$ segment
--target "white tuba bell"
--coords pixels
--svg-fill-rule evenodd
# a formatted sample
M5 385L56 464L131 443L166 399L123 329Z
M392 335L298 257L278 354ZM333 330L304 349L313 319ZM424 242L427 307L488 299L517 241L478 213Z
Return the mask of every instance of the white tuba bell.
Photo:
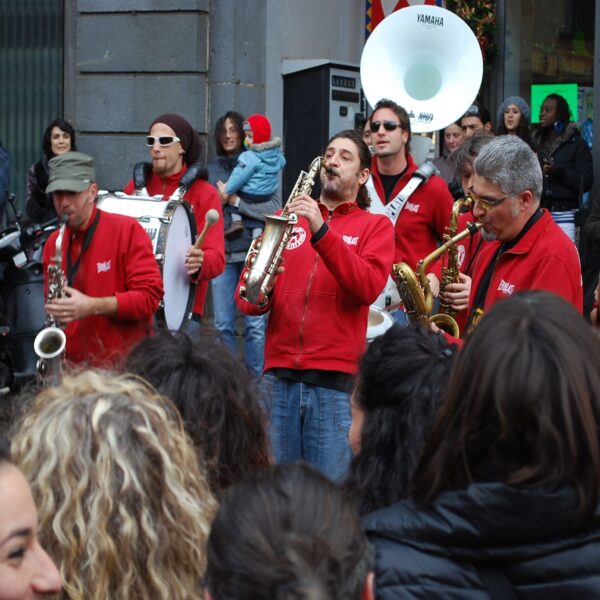
M370 105L374 106L381 98L388 98L398 103L409 113L412 133L430 132L442 129L461 117L477 96L483 75L483 63L481 50L475 35L466 23L452 12L437 6L421 5L404 8L391 14L382 21L368 38L362 53L360 71L363 90Z

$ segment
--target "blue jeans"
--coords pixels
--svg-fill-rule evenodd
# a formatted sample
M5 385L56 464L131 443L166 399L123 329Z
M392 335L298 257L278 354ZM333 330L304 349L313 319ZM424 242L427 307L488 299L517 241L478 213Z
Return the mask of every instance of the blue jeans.
M221 334L221 339L233 354L237 356L235 321L236 321L235 291L245 262L237 262L235 263L227 263L224 272L211 281L215 326ZM266 315L260 316L244 316L245 329L244 338L244 360L247 366L258 375L262 374L264 359L264 343L265 337Z
M277 463L288 463L302 460L314 466L332 480L341 480L346 474L351 458L351 453L348 440L348 434L351 423L350 394L309 384L278 378L270 374L265 374L263 378L264 394L267 411L270 418L270 436L273 455Z
M391 315L394 319L395 324L402 326L407 326L409 323L408 318L404 309L398 309L391 312Z

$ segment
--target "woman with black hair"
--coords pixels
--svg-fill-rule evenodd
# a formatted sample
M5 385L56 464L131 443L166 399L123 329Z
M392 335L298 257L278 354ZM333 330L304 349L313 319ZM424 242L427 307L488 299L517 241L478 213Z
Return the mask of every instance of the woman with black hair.
M210 533L207 550L207 568L204 580L205 600L373 600L372 576L373 556L354 506L335 484L311 467L300 463L275 466L242 481L231 488L221 502Z
M496 304L481 320L457 357L448 390L426 442L412 482L411 499L371 514L365 520L367 532L376 549L376 589L378 599L441 598L548 600L568 598L597 598L600 587L600 374L600 341L574 307L561 298L544 291L521 292Z
M53 205L52 194L47 194L45 190L48 184L48 161L52 158L70 151L77 150L75 140L75 130L65 119L57 118L50 123L44 133L42 143L44 157L29 167L27 177L26 200L26 214L34 223L43 223L56 217L56 212Z
M412 476L417 465L422 447L444 396L449 377L456 346L450 346L444 337L417 324L406 327L394 326L372 342L361 359L357 384L351 399L352 423L349 434L349 440L354 455L345 485L347 491L357 501L361 513L365 514L393 504L407 497Z
M565 98L557 94L549 94L541 106L539 127L532 136L534 149L536 149L543 173L543 187L541 206L549 210L553 218L571 239L575 242L575 217L579 208L582 194L590 190L593 183L593 168L591 152L583 139L575 123L571 123L571 114L569 106Z
M276 195L266 202L255 203L249 202L234 194L227 201L222 198L225 233L225 270L211 281L215 327L220 331L222 342L237 356L236 309L234 295L244 265L247 252L253 239L254 232L264 228L265 215L275 213L280 207L280 198ZM208 163L209 181L215 188L218 181L227 182L244 148L245 134L243 130L244 117L236 111L227 111L216 123L213 136L217 158ZM257 376L262 374L264 358L264 345L266 316L244 316L244 361Z
M255 472L267 467L270 463L269 443L255 379L210 332L201 330L197 336L191 337L182 333L161 332L143 340L130 351L125 368L151 383L158 391L171 399L181 414L186 430L196 449L199 460L205 467L212 492L219 498L229 485Z

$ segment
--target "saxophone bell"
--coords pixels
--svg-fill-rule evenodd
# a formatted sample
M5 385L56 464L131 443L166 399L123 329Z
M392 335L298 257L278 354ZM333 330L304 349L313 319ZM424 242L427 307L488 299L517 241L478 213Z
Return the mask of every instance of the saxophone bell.
M34 341L34 351L38 357L37 366L38 382L45 386L56 386L60 384L62 380L62 366L63 356L66 345L66 336L63 330L55 326L45 328L38 333Z
M54 386L60 384L62 377L62 365L66 343L66 335L55 318L47 313L44 328L37 335L34 341L34 350L38 357L37 366L37 376L38 384L45 386ZM65 293L66 278L62 266L62 241L69 216L64 214L59 217L62 224L55 242L55 253L48 265L47 272L47 302L64 297Z

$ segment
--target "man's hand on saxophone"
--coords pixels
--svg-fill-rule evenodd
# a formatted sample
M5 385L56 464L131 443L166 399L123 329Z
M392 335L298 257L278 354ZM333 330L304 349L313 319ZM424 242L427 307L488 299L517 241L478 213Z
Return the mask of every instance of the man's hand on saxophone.
M317 202L307 194L303 194L290 200L286 208L290 212L294 213L300 217L304 217L308 220L311 234L315 234L323 226L324 222L322 215Z
M427 273L426 278L428 279L431 293L433 298L437 298L439 294L440 290L440 282L437 276L433 273Z
M64 289L65 295L64 297L52 300L45 305L46 311L60 323L64 324L93 315L100 315L113 318L117 316L117 300L116 296L106 297L92 297L85 294L72 287L66 286Z
M459 273L459 282L447 284L446 288L442 294L440 294L440 298L446 302L457 312L468 309L471 285L471 278L463 273Z

